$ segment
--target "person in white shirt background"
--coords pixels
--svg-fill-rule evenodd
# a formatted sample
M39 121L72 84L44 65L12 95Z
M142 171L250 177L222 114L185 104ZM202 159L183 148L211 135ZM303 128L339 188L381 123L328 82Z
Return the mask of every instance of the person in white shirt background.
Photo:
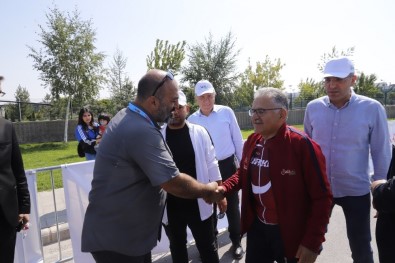
M207 183L215 181L221 186L222 182L217 160L215 156L215 150L210 137L206 129L200 125L192 124L186 121L190 109L184 93L179 91L178 105L173 112L167 123L163 126L161 131L172 153L173 159L180 171L189 175L202 183ZM202 198L196 199L187 199L178 197L168 193L163 222L170 242L170 248L172 259L174 263L181 263L188 262L187 241L187 227L189 227L195 240L196 245L203 263L218 263L219 259L214 222L216 216L212 204L207 204ZM226 209L226 200L221 200L218 205L222 214Z
M226 180L236 172L236 165L241 159L243 145L243 141L240 129L235 115L232 109L226 106L215 104L215 99L216 93L212 84L207 80L200 80L195 86L195 92L196 100L199 106L198 110L188 117L189 122L201 125L207 129L213 141L216 154L219 164L222 180ZM226 212L229 225L228 228L230 238L232 242L232 251L234 259L242 259L244 252L241 245L240 228L240 221L239 198L237 192L227 197L228 206ZM234 160L236 156L237 161Z

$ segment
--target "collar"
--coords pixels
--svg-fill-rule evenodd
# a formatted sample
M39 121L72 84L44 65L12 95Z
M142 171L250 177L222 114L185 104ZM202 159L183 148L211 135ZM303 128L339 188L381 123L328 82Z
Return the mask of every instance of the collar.
M213 108L209 115L214 112L217 112L218 110L218 105L216 105L214 104ZM201 116L207 116L205 115L201 112L200 107L198 111L200 117Z
M340 108L338 109L341 109L346 107L351 104L357 99L357 95L352 88L351 92L351 96L348 102L347 102ZM325 96L324 98L324 102L327 107L335 107L337 110L338 108L333 105L330 101L328 96Z
M157 122L153 121L152 117L141 108L137 106L131 102L130 102L128 106L129 110L138 114L145 119L153 126L158 129L160 129L160 127Z
M282 139L280 138L284 138L285 134L286 134L288 125L285 123L283 123L280 127L275 135L269 139L264 142L266 143L264 144L273 142L280 140ZM256 134L255 132L256 138L255 144L256 143L263 140L263 138L261 134Z

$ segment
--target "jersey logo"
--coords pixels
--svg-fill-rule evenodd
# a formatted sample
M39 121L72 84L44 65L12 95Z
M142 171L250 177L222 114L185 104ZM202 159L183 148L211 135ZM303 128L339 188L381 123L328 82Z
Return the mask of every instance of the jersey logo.
M267 192L271 187L271 183L270 181L265 185L261 186L257 186L251 183L252 187L252 192L255 194L263 194Z
M281 171L281 175L296 175L296 174L295 170L293 170L287 169L289 170L284 169Z
M254 165L261 167L265 167L265 168L269 167L269 162L268 160L264 160L259 158L254 157L256 158L252 158L251 160L251 164Z

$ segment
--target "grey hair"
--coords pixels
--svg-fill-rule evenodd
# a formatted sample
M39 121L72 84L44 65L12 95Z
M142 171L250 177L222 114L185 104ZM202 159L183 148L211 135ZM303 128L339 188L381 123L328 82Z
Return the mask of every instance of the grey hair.
M285 93L283 92L279 89L271 87L265 87L257 90L254 95L254 99L261 97L268 97L272 99L274 103L280 107L285 109L288 110L288 99Z

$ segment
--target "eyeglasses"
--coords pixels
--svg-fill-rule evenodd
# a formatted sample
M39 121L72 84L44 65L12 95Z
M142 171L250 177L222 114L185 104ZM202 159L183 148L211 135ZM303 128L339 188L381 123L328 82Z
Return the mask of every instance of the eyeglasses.
M224 218L225 214L223 211L221 214L220 212L217 216L218 219L220 219Z
M174 80L174 76L172 72L169 70L166 74L164 78L162 80L156 87L154 90L153 94L152 95L152 96L156 96L155 95L158 89L162 86L163 86L163 85L167 79Z
M267 109L261 108L257 108L259 109L249 109L248 113L250 114L248 115L252 117L255 113L259 116L261 116L265 114L265 113L269 111L283 109L281 108L271 108Z

